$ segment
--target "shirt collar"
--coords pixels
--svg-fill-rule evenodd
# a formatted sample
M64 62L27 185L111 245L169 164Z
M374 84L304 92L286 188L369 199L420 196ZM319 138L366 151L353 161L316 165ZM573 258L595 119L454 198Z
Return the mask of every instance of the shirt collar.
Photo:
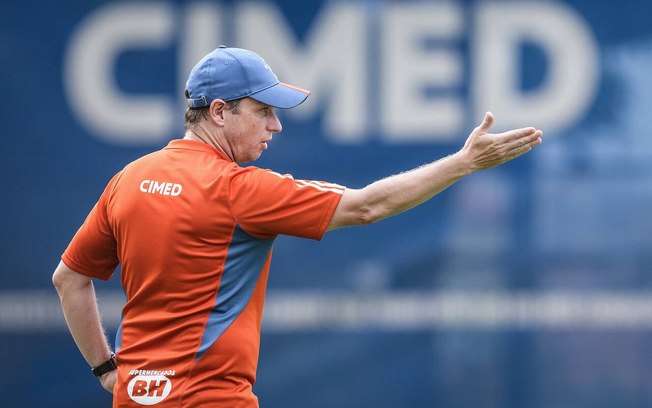
M196 140L182 139L176 139L170 141L164 149L178 149L198 151L215 154L224 160L231 161L225 154L213 147L201 141Z

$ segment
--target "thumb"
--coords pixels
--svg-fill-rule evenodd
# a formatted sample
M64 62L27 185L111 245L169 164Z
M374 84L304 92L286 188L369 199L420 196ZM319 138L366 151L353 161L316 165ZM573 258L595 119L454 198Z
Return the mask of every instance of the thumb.
M490 129L494 122L494 117L492 113L490 112L486 112L483 121L479 127L477 128L482 132L486 132Z

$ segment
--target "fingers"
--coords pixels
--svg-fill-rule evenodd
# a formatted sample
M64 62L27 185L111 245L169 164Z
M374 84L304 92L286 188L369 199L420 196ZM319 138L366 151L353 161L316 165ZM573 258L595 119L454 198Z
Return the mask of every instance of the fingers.
M511 140L505 143L507 150L512 150L512 149L520 147L524 145L533 143L539 140L539 142L534 144L539 144L543 133L541 130L532 129L531 133L528 131L520 133L516 133L516 136L510 135Z
M509 161L520 156L532 150L532 148L542 143L542 138L541 140L542 132L538 129L534 134L528 137L520 139L512 143L508 146L507 155Z
M542 133L541 131L536 129L532 127L528 127L524 128L516 129L495 135L496 141L501 144L506 144L517 141L520 139L526 138L531 136L538 132ZM537 136L540 137L541 135Z

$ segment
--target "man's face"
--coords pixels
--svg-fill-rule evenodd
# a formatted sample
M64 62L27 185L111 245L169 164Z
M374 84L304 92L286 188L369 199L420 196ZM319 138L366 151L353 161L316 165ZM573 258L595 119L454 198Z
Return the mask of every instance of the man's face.
M263 151L267 149L267 143L272 140L272 133L279 133L282 129L281 124L272 107L250 98L246 98L241 101L236 109L237 113L233 113L233 109L225 111L224 117L228 139L235 161L240 163L252 161L258 159Z

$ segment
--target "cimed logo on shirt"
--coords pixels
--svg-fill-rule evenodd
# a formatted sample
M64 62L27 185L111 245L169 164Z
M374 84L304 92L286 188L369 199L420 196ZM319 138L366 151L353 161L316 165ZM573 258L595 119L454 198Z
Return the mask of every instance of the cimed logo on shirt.
M183 188L181 184L170 182L151 180L146 179L141 182L139 187L141 192L153 194L159 194L169 196L179 196L182 192Z

